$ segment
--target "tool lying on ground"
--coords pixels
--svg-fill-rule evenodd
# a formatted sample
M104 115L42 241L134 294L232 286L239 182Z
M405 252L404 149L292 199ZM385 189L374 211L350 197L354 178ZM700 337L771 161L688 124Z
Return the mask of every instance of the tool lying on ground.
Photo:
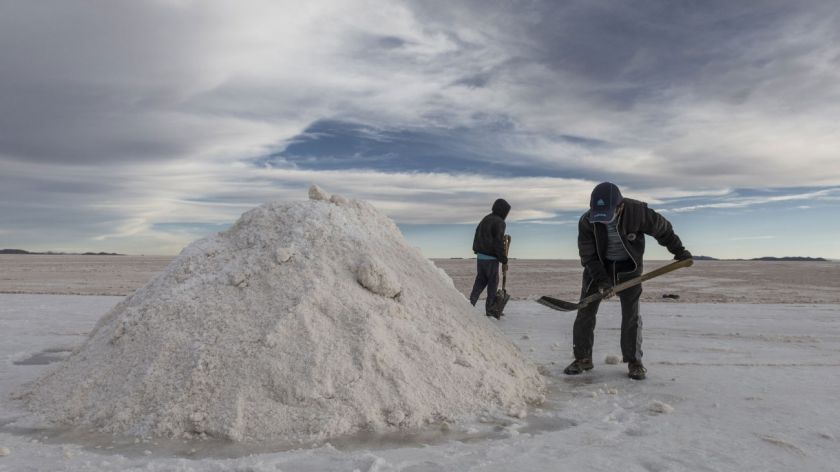
M550 308L561 311L573 311L584 307L592 303L612 296L631 287L638 285L645 281L670 272L683 267L689 267L694 263L692 258L672 262L640 276L620 283L614 286L611 290L604 292L598 292L584 298L577 303L565 301L550 297L544 296L535 301Z
M507 264L502 264L502 288L497 291L495 300L489 311L490 314L497 319L504 315L503 310L507 303L510 299L510 295L506 292L506 281L508 268ZM507 258L511 241L511 235L504 235L504 252L505 256Z

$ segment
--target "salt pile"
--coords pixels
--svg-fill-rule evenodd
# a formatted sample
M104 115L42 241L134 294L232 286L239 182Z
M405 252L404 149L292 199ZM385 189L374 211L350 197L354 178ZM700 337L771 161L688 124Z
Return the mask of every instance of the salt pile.
M485 414L522 414L528 403L541 401L544 383L535 366L484 317L477 314L442 271L407 244L393 222L366 203L328 195L313 186L309 201L265 204L245 213L229 230L191 243L161 274L113 308L98 323L85 343L56 369L37 381L22 395L29 407L51 421L120 434L183 437L201 435L238 440L323 438L362 431L384 431L466 420Z

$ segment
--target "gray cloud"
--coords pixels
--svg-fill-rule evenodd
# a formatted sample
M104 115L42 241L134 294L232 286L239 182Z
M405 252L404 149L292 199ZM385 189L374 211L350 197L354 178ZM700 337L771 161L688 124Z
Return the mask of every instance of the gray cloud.
M517 202L523 216L546 222L557 212L577 209L593 182L610 179L653 201L688 195L724 194L732 188L838 185L840 67L840 7L832 1L706 2L478 1L411 1L385 4L370 0L299 3L267 1L238 2L174 0L120 3L79 0L34 2L8 0L0 6L0 168L3 238L51 240L108 241L173 248L185 241L155 229L159 223L221 223L249 205L276 198L296 198L307 182L319 181L339 192L368 197L403 222L464 221L483 208L484 199L530 186ZM432 129L475 130L454 149L477 147L490 155L487 165L510 156L520 168L541 169L557 178L522 177L503 181L477 163L474 175L424 174L408 168L387 173L373 166L341 173L301 169L291 162L264 168L250 167L255 158L282 151L291 139L319 120L342 120L396 133Z

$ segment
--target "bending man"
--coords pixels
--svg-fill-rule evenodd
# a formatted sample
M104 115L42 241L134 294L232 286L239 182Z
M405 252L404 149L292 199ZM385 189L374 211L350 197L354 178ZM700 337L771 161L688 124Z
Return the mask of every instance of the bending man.
M620 282L642 275L645 244L644 235L650 235L661 245L667 248L679 260L691 258L691 253L684 248L680 239L674 232L669 221L640 201L622 197L619 188L613 183L605 182L596 186L591 195L590 210L583 214L579 222L578 246L581 263L584 268L581 298L600 292L607 292ZM642 362L642 323L639 312L639 301L643 286L638 285L618 293L622 315L621 332L621 348L624 362L628 363L629 377L638 380L645 379L646 370ZM592 355L596 317L600 302L595 302L578 310L573 329L573 347L575 359L563 372L568 375L576 375L593 368Z

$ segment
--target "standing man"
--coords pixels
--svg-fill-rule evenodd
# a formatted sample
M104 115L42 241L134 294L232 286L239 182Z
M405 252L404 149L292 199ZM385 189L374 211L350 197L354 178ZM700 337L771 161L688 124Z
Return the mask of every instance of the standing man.
M640 201L622 197L619 188L613 183L605 182L596 186L591 195L590 210L583 214L579 222L578 245L581 263L584 268L581 299L597 292L607 293L618 283L642 275L645 244L644 235L650 235L661 245L666 247L679 261L692 257L673 230L669 221ZM621 331L621 347L624 362L628 362L630 379L641 380L645 378L646 370L642 363L642 323L639 312L639 301L643 286L638 285L618 293L620 299L622 316ZM596 316L600 302L594 302L578 310L573 329L573 347L575 359L563 372L568 375L576 375L593 368L592 354Z
M481 293L486 287L488 291L485 306L486 315L500 319L500 314L493 313L492 307L495 301L499 278L499 263L506 265L508 261L504 248L504 237L506 226L505 220L511 208L510 204L501 198L495 201L492 207L492 212L484 217L476 228L473 245L473 250L477 257L477 273L470 297L471 304L475 306Z

